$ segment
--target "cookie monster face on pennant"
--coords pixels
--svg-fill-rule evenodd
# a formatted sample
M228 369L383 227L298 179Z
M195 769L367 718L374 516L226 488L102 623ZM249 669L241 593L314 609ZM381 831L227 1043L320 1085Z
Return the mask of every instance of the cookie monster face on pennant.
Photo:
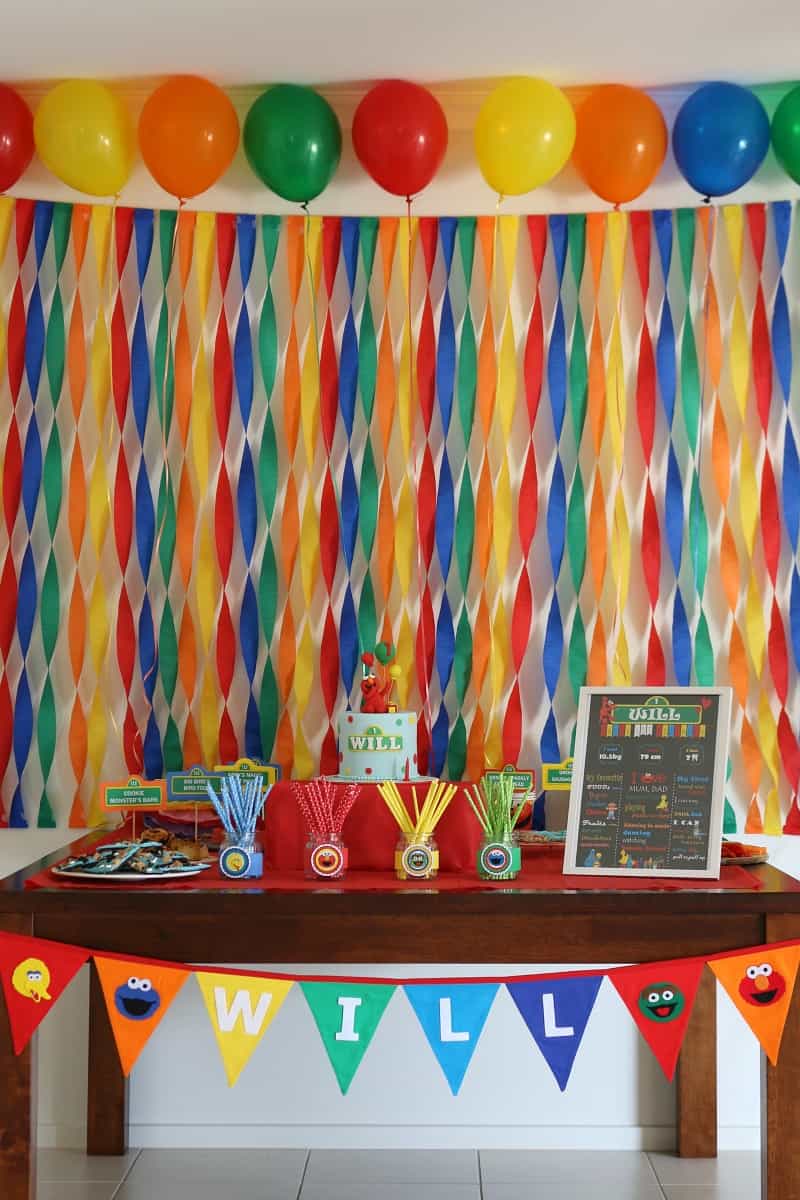
M758 1007L766 1007L780 1000L786 992L786 983L781 973L768 962L757 964L748 965L739 986L739 992L742 998L748 1003Z
M117 988L114 996L114 1000L117 1011L126 1018L137 1021L150 1019L161 1006L161 998L149 979L132 976L125 983Z
M639 1010L647 1019L660 1023L668 1022L679 1018L684 1010L685 1002L683 994L674 984L662 982L649 985L642 989L638 999Z

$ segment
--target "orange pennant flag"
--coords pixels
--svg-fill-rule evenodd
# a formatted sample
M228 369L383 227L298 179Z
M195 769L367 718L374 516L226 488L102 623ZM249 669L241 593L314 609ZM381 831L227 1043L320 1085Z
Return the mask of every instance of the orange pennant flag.
M129 1075L144 1046L163 1017L191 972L180 968L131 960L121 960L95 956L94 961L98 972L124 1075Z
M800 945L781 948L757 948L747 953L708 961L710 967L757 1038L772 1064L776 1065L783 1031L791 1001L800 960Z

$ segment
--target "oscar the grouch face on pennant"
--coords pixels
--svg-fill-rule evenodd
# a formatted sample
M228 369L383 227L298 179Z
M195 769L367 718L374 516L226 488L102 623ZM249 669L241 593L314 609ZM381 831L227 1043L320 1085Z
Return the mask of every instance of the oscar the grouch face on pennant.
M641 1013L650 1020L659 1023L666 1023L676 1019L683 1013L685 1002L683 994L674 984L666 982L659 982L646 986L640 993L638 1003Z

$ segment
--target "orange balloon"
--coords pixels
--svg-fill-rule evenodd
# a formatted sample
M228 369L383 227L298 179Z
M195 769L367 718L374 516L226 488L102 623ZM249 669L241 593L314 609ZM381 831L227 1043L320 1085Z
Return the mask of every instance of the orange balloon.
M623 85L606 85L594 88L578 109L576 138L572 159L578 171L590 189L597 195L615 205L626 203L641 195L652 182L664 161L668 144L667 127L659 107L648 95L637 89Z
M170 77L152 93L142 109L138 129L139 146L147 168L160 186L180 200L191 198L211 187L230 166L239 142L239 122L232 103L222 90L204 78L187 75Z

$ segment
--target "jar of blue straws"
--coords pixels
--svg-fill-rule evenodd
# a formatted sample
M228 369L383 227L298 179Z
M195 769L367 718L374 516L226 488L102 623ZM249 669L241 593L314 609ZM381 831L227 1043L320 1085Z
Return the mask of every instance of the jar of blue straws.
M225 831L225 835L219 856L220 873L231 879L260 878L263 874L264 855L262 842L256 833L256 826L265 804L269 788L264 788L262 778L232 774L222 778L220 796L209 783L206 790Z

